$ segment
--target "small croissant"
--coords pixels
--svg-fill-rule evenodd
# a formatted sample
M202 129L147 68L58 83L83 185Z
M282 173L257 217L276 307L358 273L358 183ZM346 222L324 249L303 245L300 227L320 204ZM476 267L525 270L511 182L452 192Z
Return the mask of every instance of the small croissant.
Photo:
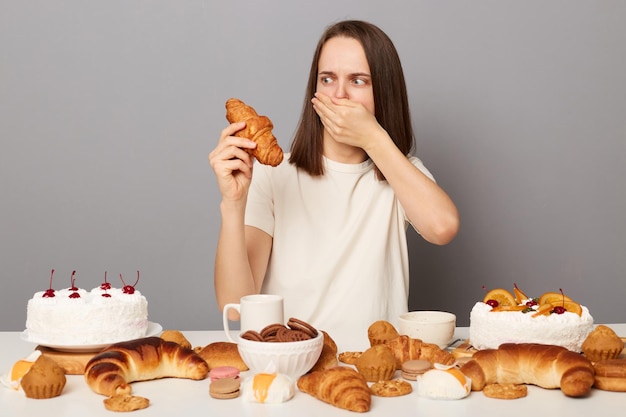
M241 122L242 121L246 122L246 127L233 135L235 136L250 139L257 143L256 149L247 149L246 151L256 158L260 163L274 167L280 164L283 159L283 152L272 132L273 125L270 119L265 116L259 116L253 108L236 98L232 98L226 101L226 117L229 123Z
M371 392L366 381L362 375L352 368L343 366L339 366L321 371L315 371L304 375L298 379L297 385L300 391L307 393L320 400L337 407L351 411L360 412L365 412L369 411L371 403Z

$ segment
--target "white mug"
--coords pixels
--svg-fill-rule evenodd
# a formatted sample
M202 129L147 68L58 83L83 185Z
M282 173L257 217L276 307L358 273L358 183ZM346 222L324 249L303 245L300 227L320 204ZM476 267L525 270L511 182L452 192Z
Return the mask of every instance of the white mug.
M228 314L231 309L236 310L240 316L240 328L241 332L252 330L259 332L265 327L270 324L279 323L284 324L284 305L282 296L269 294L253 294L245 296L240 299L240 303L232 303L224 305L223 314L223 322L224 330L229 341L235 343L230 334Z

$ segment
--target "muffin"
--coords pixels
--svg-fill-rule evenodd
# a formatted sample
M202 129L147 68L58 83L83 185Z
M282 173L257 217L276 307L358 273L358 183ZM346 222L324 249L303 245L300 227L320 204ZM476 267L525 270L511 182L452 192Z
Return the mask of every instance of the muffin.
M52 398L60 395L66 383L66 378L63 369L55 362L44 355L40 355L33 364L30 369L22 378L20 384L27 397L37 399L41 399Z
M624 348L624 343L618 335L610 328L604 325L598 325L588 336L582 344L582 350L584 354L590 361L594 362L607 359L616 359Z
M371 324L368 329L368 337L371 346L379 344L383 344L385 341L393 339L399 336L399 334L395 327L390 323L384 320L380 320Z
M355 366L358 372L369 382L383 381L392 379L396 370L396 361L395 357L389 348L385 345L381 344L377 344L367 349L356 361Z

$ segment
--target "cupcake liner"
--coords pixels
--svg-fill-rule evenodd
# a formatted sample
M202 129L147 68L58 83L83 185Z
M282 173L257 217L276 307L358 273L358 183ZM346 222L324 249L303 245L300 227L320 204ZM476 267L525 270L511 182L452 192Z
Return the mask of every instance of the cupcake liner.
M55 397L60 395L63 389L65 384L59 383L57 384L38 385L26 386L22 386L23 391L24 390L26 397L34 399L46 399Z

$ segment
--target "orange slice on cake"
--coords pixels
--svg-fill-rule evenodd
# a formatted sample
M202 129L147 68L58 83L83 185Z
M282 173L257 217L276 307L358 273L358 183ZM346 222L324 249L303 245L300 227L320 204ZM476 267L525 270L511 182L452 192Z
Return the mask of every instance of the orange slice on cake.
M573 301L568 301L566 300L559 305L561 305L565 308L567 312L577 313L580 317L582 314L582 309L581 305Z
M491 309L492 312L514 311L518 312L521 311L525 310L529 307L525 305L500 305Z
M517 304L522 304L523 299L524 300L528 300L529 298L521 289L520 290L516 284L514 284L514 288L515 300Z
M555 306L557 304L547 303L543 303L545 304L540 304L539 307L532 316L532 317L536 317L544 315L549 315Z
M555 305L559 305L564 301L574 301L566 295L559 292L546 292L540 297L539 301L539 305L554 303Z
M504 289L498 288L489 291L484 297L483 302L487 303L490 300L494 300L498 302L498 306L513 306L517 305L515 299L511 293Z

